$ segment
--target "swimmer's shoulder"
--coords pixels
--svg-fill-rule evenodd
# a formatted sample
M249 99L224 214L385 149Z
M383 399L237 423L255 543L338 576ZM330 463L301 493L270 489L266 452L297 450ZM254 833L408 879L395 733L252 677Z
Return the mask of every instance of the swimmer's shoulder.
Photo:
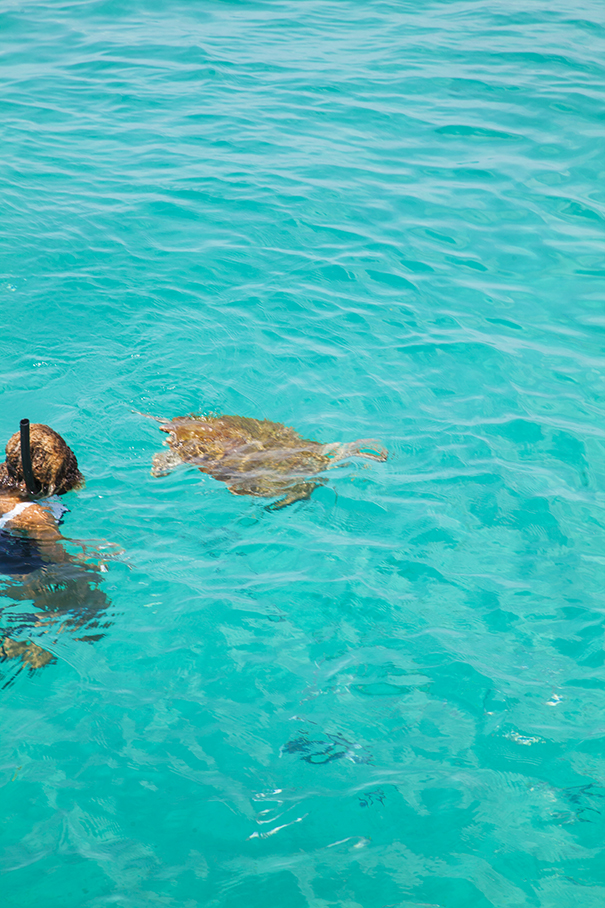
M23 530L27 532L46 535L58 535L57 522L51 511L36 502L24 500L16 495L0 493L0 530L5 528L9 530Z

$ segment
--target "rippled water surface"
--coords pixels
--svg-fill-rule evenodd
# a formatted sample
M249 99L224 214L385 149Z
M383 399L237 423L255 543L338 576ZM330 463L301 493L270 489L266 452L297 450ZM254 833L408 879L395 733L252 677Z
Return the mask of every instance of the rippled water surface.
M602 0L386 2L353 0L124 2L5 0L0 8L0 175L1 445L25 416L60 430L77 453L88 486L68 496L63 533L98 565L99 550L109 555L96 597L77 608L101 609L93 641L49 607L26 586L5 577L0 630L18 641L34 640L56 659L32 672L17 657L0 663L1 900L6 908L241 908L534 908L601 908L605 903L605 653L605 246L605 29ZM387 463L359 461L331 471L309 500L275 512L187 465L160 480L149 473L164 436L140 412L168 418L192 412L267 417L322 442L377 438L390 450Z

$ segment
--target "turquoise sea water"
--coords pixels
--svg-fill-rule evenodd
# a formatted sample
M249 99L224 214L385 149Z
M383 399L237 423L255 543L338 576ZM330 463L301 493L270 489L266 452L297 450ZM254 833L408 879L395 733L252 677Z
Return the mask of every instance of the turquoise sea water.
M44 645L57 661L30 674L16 659L0 662L0 859L5 908L261 908L534 908L605 906L605 422L605 107L605 25L602 1L278 2L4 0L0 8L0 352L0 439L3 446L22 416L54 426L75 449L88 486L68 496L63 533L95 560L109 553L99 590L103 639L90 643L58 617L32 628L37 599L4 577L0 631ZM156 424L133 410L160 416L220 412L278 420L321 442L377 437L391 452L387 464L359 462L334 471L309 500L274 513L189 466L154 480L149 467L163 440Z

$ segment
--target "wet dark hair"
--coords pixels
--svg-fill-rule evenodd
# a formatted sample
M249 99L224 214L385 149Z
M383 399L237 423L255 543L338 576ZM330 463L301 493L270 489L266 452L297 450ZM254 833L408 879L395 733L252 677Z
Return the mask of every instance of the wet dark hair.
M70 490L76 488L85 481L78 468L77 459L62 437L47 425L33 423L30 427L30 445L32 466L34 477L40 487L40 495L64 494ZM27 489L22 466L20 433L16 432L8 441L6 447L6 461L0 465L0 490L4 489L27 495Z

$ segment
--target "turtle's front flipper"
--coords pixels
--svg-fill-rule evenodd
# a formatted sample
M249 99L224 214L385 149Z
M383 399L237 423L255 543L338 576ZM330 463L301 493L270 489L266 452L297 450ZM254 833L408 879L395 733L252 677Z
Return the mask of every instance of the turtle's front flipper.
M182 462L180 455L176 452L172 450L158 452L153 456L151 474L156 477L167 475L177 466Z

